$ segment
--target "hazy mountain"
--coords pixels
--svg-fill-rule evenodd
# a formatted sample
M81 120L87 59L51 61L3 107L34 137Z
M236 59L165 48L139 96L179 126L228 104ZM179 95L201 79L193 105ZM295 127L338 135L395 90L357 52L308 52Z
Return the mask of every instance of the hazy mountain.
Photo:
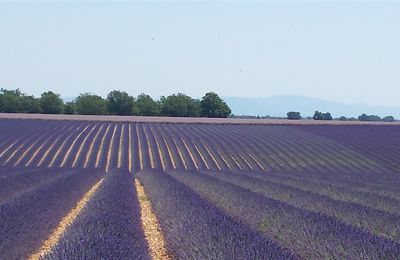
M262 116L266 115L273 116L285 117L288 111L296 111L301 112L302 117L312 116L316 110L323 112L330 112L333 117L339 117L343 115L347 117L357 117L363 113L370 114L374 114L382 117L384 116L391 115L396 118L400 118L400 107L390 107L376 106L364 104L348 104L324 100L322 99L292 95L284 95L280 96L274 96L266 98L250 98L228 97L224 97L224 99L231 108L234 115L258 115Z

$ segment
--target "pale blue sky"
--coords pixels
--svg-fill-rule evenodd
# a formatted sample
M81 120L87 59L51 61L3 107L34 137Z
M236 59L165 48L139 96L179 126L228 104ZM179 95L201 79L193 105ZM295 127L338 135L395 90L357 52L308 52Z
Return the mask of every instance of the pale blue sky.
M342 102L355 103L360 102L379 105L397 105L400 97L400 2L372 3L350 2L199 2L195 3L163 2L137 2L45 3L10 3L0 2L0 88L18 88L38 96L43 91L51 89L66 97L75 96L83 92L94 92L104 96L112 89L125 90L134 95L144 92L156 97L181 92L200 98L206 91L213 90L223 96L262 97L284 94L298 94Z

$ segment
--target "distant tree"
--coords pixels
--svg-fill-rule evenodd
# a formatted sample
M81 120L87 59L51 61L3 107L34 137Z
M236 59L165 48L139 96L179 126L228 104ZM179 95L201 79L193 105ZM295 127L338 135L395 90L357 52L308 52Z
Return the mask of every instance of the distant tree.
M64 106L64 114L76 114L76 107L75 102L67 102Z
M75 101L76 106L76 110L78 114L89 115L103 115L107 114L107 101L105 100L100 96L88 93L83 93L78 96Z
M165 116L188 117L198 117L200 114L200 103L199 101L179 92L178 94L174 94L167 97L162 96L160 99L161 114Z
M128 92L113 90L107 96L107 98L108 110L110 114L119 115L133 115L134 113L134 108L135 104L134 102L134 98L127 93Z
M21 101L20 108L21 106L21 112L26 113L42 113L41 106L39 99L38 99L33 96L31 96L23 95Z
M219 118L224 118L228 117L231 113L231 109L229 107L216 93L212 92L207 92L203 97L200 103L200 113L202 117Z
M19 89L13 90L2 89L0 91L0 112L9 113L17 113L22 112L21 107L22 97L22 93Z
M341 121L346 121L349 119L347 117L343 116L342 116L338 119Z
M63 113L63 108L64 104L59 94L57 94L51 91L43 92L39 100L42 112L42 113L49 114L59 114Z
M364 113L357 118L361 121L368 121L368 117L369 119L368 115L367 115Z
M292 112L288 112L287 115L287 119L292 120L297 120L301 119L301 117L300 112L290 111Z
M323 114L323 120L332 120L333 119L330 113L328 112L324 113Z
M371 115L370 117L370 121L382 121L382 118L376 115Z
M394 122L394 117L392 116L387 116L383 118L383 121L386 122Z
M369 121L382 121L382 118L378 117L380 116L374 115L370 115L369 117Z
M317 111L315 111L313 118L315 120L323 120L323 116L321 112Z
M317 111L315 111L315 113L313 117L314 120L332 120L332 117L330 113L328 112L324 113Z
M153 100L150 96L143 93L136 98L136 105L138 110L138 114L142 116L155 116L160 115L160 103Z
M368 115L364 113L365 114L363 114L358 117L359 121L382 121L382 120L379 116L375 115Z

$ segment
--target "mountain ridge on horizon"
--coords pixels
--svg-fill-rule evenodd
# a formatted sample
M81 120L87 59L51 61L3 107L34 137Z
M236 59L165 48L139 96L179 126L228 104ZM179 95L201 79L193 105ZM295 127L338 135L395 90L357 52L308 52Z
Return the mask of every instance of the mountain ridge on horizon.
M295 111L300 112L303 117L313 116L315 111L330 112L335 119L341 116L352 117L356 118L363 113L370 115L377 115L381 117L392 116L396 118L400 118L400 107L385 106L373 105L361 103L344 103L317 98L299 95L275 95L277 96L249 98L226 96L222 97L231 108L234 115L264 116L281 117L286 117L286 113L290 111Z

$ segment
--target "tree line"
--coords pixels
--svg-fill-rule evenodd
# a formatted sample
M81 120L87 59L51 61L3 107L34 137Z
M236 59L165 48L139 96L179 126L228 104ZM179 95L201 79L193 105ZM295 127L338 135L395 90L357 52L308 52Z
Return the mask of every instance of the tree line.
M376 115L368 115L364 113L357 118L352 117L350 118L344 117L346 116L342 116L339 118L337 118L341 121L363 121L384 122L394 122L395 120L393 116L386 116L382 118ZM311 119L318 120L333 120L332 116L329 112L325 112L315 111L314 115ZM299 120L302 118L300 112L291 111L287 113L287 119L292 120Z
M134 98L125 91L114 90L109 93L105 99L98 95L90 93L82 93L72 101L64 103L59 94L49 91L42 93L39 98L23 93L18 89L14 90L0 89L0 112L5 113L33 113L56 114L106 115L119 115L160 116L193 117L227 118L231 114L231 110L227 104L214 92L208 92L199 100L191 97L182 93L173 94L168 96L161 96L160 100L155 100L148 95L143 93Z
M313 115L312 119L317 120L331 120L333 119L330 113L329 112L325 112L315 111L314 115ZM287 113L287 119L292 120L299 120L302 118L300 112L291 111Z

